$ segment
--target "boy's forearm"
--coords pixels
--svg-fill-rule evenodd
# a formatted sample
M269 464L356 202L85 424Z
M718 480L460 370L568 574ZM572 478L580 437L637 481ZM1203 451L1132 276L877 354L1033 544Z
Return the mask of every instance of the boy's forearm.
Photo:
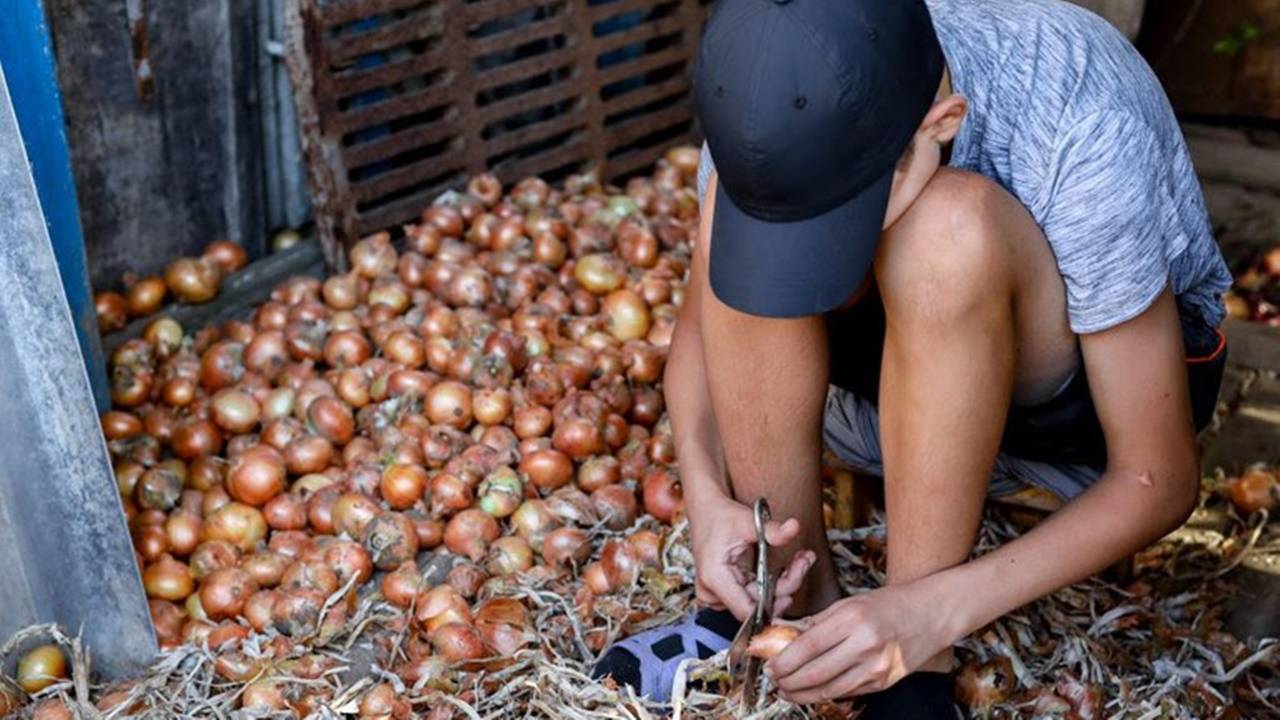
M1144 484L1139 476L1109 470L1088 491L1025 535L980 558L919 581L934 586L932 592L951 608L946 624L954 642L1011 611L1097 573L1132 555L1177 527L1184 518L1185 494L1175 483L1161 490Z
M687 328L683 332L678 324L664 377L665 398L681 470L681 478L687 506L696 505L701 501L729 495L723 455L713 410L707 388L705 370L703 366L700 339L695 332Z

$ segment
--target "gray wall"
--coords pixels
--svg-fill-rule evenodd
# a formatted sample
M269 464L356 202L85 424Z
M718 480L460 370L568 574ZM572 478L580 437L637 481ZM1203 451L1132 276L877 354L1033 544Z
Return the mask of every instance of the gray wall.
M211 240L226 237L244 244L254 256L261 253L265 231L259 122L256 97L260 41L254 0L45 0L58 62L91 278L95 288L116 287L122 271L156 272L181 253L194 253ZM142 93L136 80L127 6L141 13L147 44L152 88Z

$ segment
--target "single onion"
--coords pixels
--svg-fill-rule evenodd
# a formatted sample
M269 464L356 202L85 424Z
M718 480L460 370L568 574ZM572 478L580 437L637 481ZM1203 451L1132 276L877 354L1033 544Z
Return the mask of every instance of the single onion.
M434 513L442 515L450 515L456 512L470 507L474 499L472 487L455 475L446 472L436 475L431 481L431 506Z
M529 613L521 601L511 597L499 597L487 600L478 607L475 613L474 624L485 644L495 655L508 658L531 641Z
M138 280L128 287L125 296L127 302L129 314L133 317L142 317L150 315L158 311L164 302L168 289L164 279L156 276L148 276Z
M967 707L976 711L982 711L1007 700L1017 685L1017 677L1014 672L1011 661L1007 657L997 656L984 663L966 663L956 676L955 686L958 699ZM791 638L779 644L779 650L798 634L793 628L786 628L792 630ZM776 628L772 626L763 632L767 632ZM752 646L757 641L753 637Z
M379 515L369 522L365 529L363 544L369 554L374 566L381 570L391 570L415 558L418 550L417 532L411 520L400 512L386 512Z
M621 287L626 279L626 269L622 262L616 257L611 254L601 253L587 255L579 259L574 266L573 277L584 288L590 292L599 295L605 295Z
M203 528L203 541L225 541L244 552L250 552L267 534L267 524L261 512L255 508L238 502L230 502L220 507L206 517Z
M490 545L486 562L486 569L495 576L509 576L528 570L533 564L533 550L525 539L519 536L505 536L497 539Z
M587 564L583 569L581 574L584 585L590 592L599 595L608 594L612 589L609 579L601 562L598 561Z
M258 444L253 446L232 461L227 480L227 489L232 498L248 505L261 506L285 490L286 468L284 459L276 449L270 446Z
M146 568L143 574L143 585L148 597L180 602L190 595L194 589L194 583L190 570L187 565L178 561L166 554Z
M401 510L410 508L422 498L429 481L427 471L421 466L416 464L398 463L389 466L383 471L379 486L380 495L392 509Z
M464 384L452 380L442 382L431 388L427 395L424 411L433 424L446 425L462 430L470 426L473 418L472 397L470 389Z
M517 534L524 539L536 550L540 551L545 537L549 532L560 525L559 519L551 510L546 501L538 499L526 500L511 516L511 523Z
M350 410L341 400L333 396L325 395L313 399L307 409L307 419L309 424L322 437L337 445L344 445L353 438L355 430L354 419Z
M470 623L472 618L469 606L465 598L451 585L446 584L424 589L415 599L415 619L429 635L443 625L455 622Z
M166 267L164 279L169 290L183 302L197 304L209 301L217 294L222 275L216 265L205 260L192 258L179 258Z
M614 538L607 541L602 549L600 563L606 575L611 589L615 590L630 587L638 580L641 563L634 546L628 542Z
M315 590L299 589L300 590L278 591L272 607L272 625L280 633L289 637L302 636L315 631L321 620L321 612L327 599L325 595Z
M463 511L453 516L446 525L443 544L453 553L467 557L474 561L478 561L485 556L489 545L500 536L501 530L493 516L481 510L472 508Z
M349 258L353 271L366 278L371 280L394 272L397 264L397 253L391 245L389 233L382 231L362 239L353 246L349 253Z
M623 530L629 527L635 522L638 512L636 497L634 492L625 486L616 484L602 487L593 492L590 496L593 506L607 526L613 530Z
M484 584L489 578L488 574L476 564L469 562L461 562L451 569L446 578L446 583L467 599L472 599L477 595Z
M217 569L234 566L238 561L240 553L237 547L227 541L203 541L191 554L189 567L193 576L196 580L202 580Z
M187 512L179 511L171 514L165 523L164 528L169 540L170 551L176 556L185 557L194 551L200 542L203 523L200 516L194 512Z
M304 530L307 526L307 504L299 494L291 492L278 494L267 502L262 508L263 516L271 530Z
M240 614L248 597L258 590L256 584L246 571L237 567L229 567L216 570L205 579L200 589L200 602L210 619L216 620L232 618Z
M94 295L94 305L100 333L107 334L121 329L128 323L129 313L128 303L125 298L117 292L99 292Z
M411 606L415 597L421 589L423 584L422 574L415 561L406 561L393 571L385 575L380 584L380 592L387 601L400 608L405 609Z
M543 539L541 553L545 562L553 567L557 567L569 564L577 565L583 563L590 557L591 549L590 539L582 529L569 527L562 527L549 531Z
M643 486L644 510L661 522L670 524L673 520L677 510L683 503L682 493L673 470L659 466L652 468L644 475Z
M257 427L261 414L260 404L249 393L231 389L223 389L214 394L212 402L212 419L222 429L231 433L248 433Z
M258 552L245 556L240 560L239 565L242 569L246 570L258 585L263 588L271 588L279 585L292 562L289 557L281 553L268 550Z
M45 644L31 649L19 659L16 670L15 679L19 687L28 694L33 694L69 677L66 657L56 644Z
M338 540L327 546L324 551L324 561L337 573L340 584L345 584L354 577L357 585L365 583L372 575L373 571L372 560L368 552L359 544L352 541Z
M247 253L242 246L229 240L215 240L204 248L202 257L217 266L223 274L229 274L238 270L247 263Z
M486 654L482 638L474 626L458 622L454 622L442 626L430 635L432 646L436 653L449 662L456 662L481 658Z
M317 560L298 559L290 564L281 576L279 584L281 589L285 591L304 590L313 590L327 596L335 592L340 586L337 574L324 562Z
M150 322L143 330L143 336L155 349L157 357L162 359L169 358L181 347L184 337L183 329L178 322L168 317L160 317Z
M1262 467L1253 467L1228 484L1228 493L1232 502L1240 512L1249 515L1260 510L1274 510L1280 502L1280 483L1274 473Z
M332 510L333 529L338 533L344 533L358 542L363 539L365 530L370 522L380 513L380 509L375 501L360 492L349 492L341 495L334 504Z
M660 535L650 530L642 529L627 537L627 542L633 547L640 562L643 567L659 568L661 564L661 550L662 540Z
M622 342L644 338L648 333L650 326L650 315L648 307L640 296L628 289L620 289L612 292L601 302L601 311L605 317L605 326L610 335Z
M429 517L417 511L412 511L408 514L415 527L420 549L432 549L440 545L443 541L445 522L439 518Z
M575 487L569 486L558 489L546 498L549 507L564 523L573 523L585 526L592 526L600 520L599 514L591 498Z
M618 483L621 479L620 463L615 457L608 455L590 457L579 466L577 476L578 487L585 492L591 493L603 487Z
M513 427L517 436L522 439L542 436L549 430L552 424L552 415L549 409L541 405L535 405L516 409L513 418Z
M764 660L768 660L780 653L783 649L798 637L799 631L796 627L785 625L770 625L751 638L746 651L748 655Z
M518 475L511 468L504 466L496 469L487 476L479 489L479 508L495 517L502 518L511 515L520 505L524 497L523 483Z

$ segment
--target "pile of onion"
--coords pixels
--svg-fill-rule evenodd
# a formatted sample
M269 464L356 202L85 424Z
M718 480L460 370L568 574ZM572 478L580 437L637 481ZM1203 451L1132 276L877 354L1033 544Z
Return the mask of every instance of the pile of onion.
M101 418L158 638L165 649L190 642L209 646L222 679L245 683L241 706L259 711L301 711L323 700L299 698L264 669L321 674L299 651L340 638L362 598L373 596L400 613L391 636L402 644L387 662L406 684L509 663L513 655L538 644L525 585L539 582L576 601L592 645L603 641L609 620L588 611L598 603L621 602L642 582L663 582L665 527L679 519L683 504L660 382L696 231L696 149L682 147L662 160L652 176L632 178L623 193L590 175L572 176L561 189L531 177L506 190L492 175L471 179L467 192L444 195L396 238L387 232L371 235L350 247L350 272L325 278L286 279L250 316L196 330L159 317L137 338L120 343L109 358L113 408ZM101 293L95 302L104 332L159 309L168 297L184 303L206 302L247 259L241 247L219 240L197 258L179 258L160 276L130 280L126 294ZM378 716L404 710L386 684L369 688L358 704ZM240 647L254 633L263 633L250 653ZM423 572L429 559L447 569Z
M166 266L162 276L151 275L140 278L131 273L126 273L123 279L124 293L101 291L94 295L95 311L101 333L106 334L122 329L129 320L149 316L159 311L167 299L172 298L185 303L196 304L207 302L216 296L224 277L241 269L247 263L248 255L242 246L229 240L215 240L205 247L201 256L197 258L186 257L176 259Z

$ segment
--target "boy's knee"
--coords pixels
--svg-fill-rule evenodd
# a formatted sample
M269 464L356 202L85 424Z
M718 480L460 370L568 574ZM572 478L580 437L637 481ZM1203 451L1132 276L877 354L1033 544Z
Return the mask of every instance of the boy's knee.
M1009 297L1012 291L1008 226L1012 210L1007 203L1018 203L996 184L978 174L941 169L903 217L886 231L876 261L877 278L889 313L942 320L969 310L976 304Z

